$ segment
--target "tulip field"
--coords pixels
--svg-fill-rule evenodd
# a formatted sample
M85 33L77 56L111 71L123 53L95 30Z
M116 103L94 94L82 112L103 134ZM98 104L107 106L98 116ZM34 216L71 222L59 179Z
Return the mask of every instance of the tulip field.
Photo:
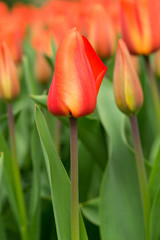
M0 240L160 240L160 13L160 0L48 0L29 4L15 1L11 6L5 1L0 1Z

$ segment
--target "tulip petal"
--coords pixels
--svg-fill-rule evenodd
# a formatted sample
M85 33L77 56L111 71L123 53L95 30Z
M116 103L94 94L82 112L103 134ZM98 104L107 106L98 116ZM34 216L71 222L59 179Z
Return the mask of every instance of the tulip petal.
M55 76L54 76L50 87L48 95L47 104L48 109L52 114L60 116L70 116L69 110L61 100L61 99L58 95L57 90L56 92L55 80Z
M54 93L52 97L52 103L57 109L63 107L56 115L66 115L66 106L69 112L72 116L77 117L83 116L88 114L94 111L96 103L96 86L93 75L92 70L89 64L87 59L83 42L81 35L75 30L77 29L72 29L70 32L62 42L57 52L55 64L55 73L53 86L51 86L52 90ZM60 102L59 98L61 100L61 104Z
M93 72L94 77L96 84L97 94L99 90L99 88L100 86L104 76L107 70L107 67L106 67L98 56L89 42L83 35L82 38L83 36L83 40L85 48L85 52L86 52L89 63Z

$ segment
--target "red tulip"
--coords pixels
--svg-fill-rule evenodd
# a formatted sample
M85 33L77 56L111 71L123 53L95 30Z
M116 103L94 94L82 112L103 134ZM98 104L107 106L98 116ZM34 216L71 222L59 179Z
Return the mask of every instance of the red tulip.
M158 0L121 0L121 11L122 29L123 37L128 47L130 52L134 54L138 54L147 55L159 48L160 48L160 20L159 16L160 8L160 1Z
M102 62L86 38L82 36L74 27L63 40L58 48L55 63L55 72L48 95L48 99L47 103L49 111L54 115L68 116L72 116L76 118L93 113L95 109L97 96L99 89L107 68Z
M12 58L8 48L6 44L4 42L0 44L0 98L5 99L8 101L9 101L16 97L19 93L19 83L17 71L15 64Z

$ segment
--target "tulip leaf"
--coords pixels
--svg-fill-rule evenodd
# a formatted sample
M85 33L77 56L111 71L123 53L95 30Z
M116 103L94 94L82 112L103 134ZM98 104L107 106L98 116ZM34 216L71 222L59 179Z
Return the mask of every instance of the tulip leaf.
M4 160L4 156L2 151L0 154L0 188L1 190L2 184L2 178L3 170ZM0 191L0 192L1 192L2 191Z
M99 191L102 178L102 171L98 164L95 163L92 156L90 153L81 141L79 141L78 149L79 163L79 196L80 202L85 202L90 200L88 199L92 199L98 196L99 195Z
M88 117L83 117L78 120L78 135L81 140L85 146L92 156L95 161L100 167L102 170L103 171L105 166L108 159L108 155L107 148L106 139L104 134L103 129L99 120L87 118Z
M39 147L38 149L37 146L41 145L40 144L39 138L35 127L34 125L31 139L31 153L32 157L33 173L32 187L31 191L30 206L29 212L30 216L30 240L38 240L40 235L40 188L41 190L40 181L40 156L41 156Z
M134 153L133 141L132 137L131 128L129 120L127 116L124 116L124 120L122 121L121 132L122 138L124 143L129 150L130 151ZM152 168L152 166L150 162L144 159L145 163L145 166L148 179L149 179Z
M18 207L15 194L15 188L13 174L11 167L11 160L12 162L11 156L8 150L8 148L6 144L3 136L1 132L0 133L0 152L3 152L4 156L4 165L3 169L4 173L4 177L6 190L11 207L17 221L18 222L20 222L20 219Z
M55 61L57 50L56 46L52 37L51 42L52 49L53 57L53 67L55 65Z
M23 63L24 78L25 78L26 85L28 89L28 92L31 94L37 94L38 89L36 83L32 72L29 64L28 58L25 55L23 58L22 64Z
M43 107L47 107L47 95L30 95L31 99L33 100L38 104L42 105Z
M100 222L99 217L99 198L95 198L81 204L81 209L83 214L88 220L89 221L95 225L99 226Z
M156 147L154 144L154 153L153 152L152 150L152 157L153 159L153 154L154 156L154 161L150 177L149 181L149 185L150 199L152 204L153 200L155 197L160 187L160 140L158 137L158 141L156 138Z
M0 239L3 240L7 240L7 237L5 231L3 221L1 213L0 215Z
M159 188L155 197L153 203L151 210L151 219L150 221L151 225L150 223L151 229L151 240L159 240L160 238L160 229L159 224L160 208L160 188Z
M47 62L54 71L54 62L52 58L45 54L44 56Z
M1 213L1 209L2 195L2 185L3 187L2 183L3 175L4 161L4 156L2 151L0 154L0 194L1 192L0 197L0 211Z
M109 161L104 173L103 179L101 187L100 198L100 228L101 232L102 240L129 240L145 240L145 231L143 213L140 195L137 173L136 168L136 163L134 155L126 146L123 141L121 131L121 126L123 119L123 115L117 108L114 100L113 93L113 88L112 84L108 81L104 80L102 85L100 89L98 100L98 109L99 115L106 132L108 136L109 146Z
M153 142L157 136L158 130L157 123L157 119L153 102L153 97L152 97L150 85L148 80L149 80L146 73L147 72L144 60L144 57L140 57L140 70L141 68L140 77L141 83L143 90L144 98L144 102L140 111L138 115L139 130L140 132L141 140L144 153L144 157L147 159L149 159L151 148Z
M36 119L36 123L42 147L44 154L46 164L49 180L51 191L51 195L56 224L58 239L63 240L70 240L71 238L71 223L70 218L71 220L70 209L71 209L70 204L70 181L66 171L62 163L55 150L45 119L43 115L40 110L36 107L35 115ZM80 219L80 227L81 233L80 231L81 240L87 240L87 237L81 216Z

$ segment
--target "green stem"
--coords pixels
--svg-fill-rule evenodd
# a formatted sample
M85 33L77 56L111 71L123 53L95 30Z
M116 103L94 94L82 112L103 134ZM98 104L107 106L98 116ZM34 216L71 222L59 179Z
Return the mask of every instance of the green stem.
M136 163L138 174L140 189L141 195L141 199L143 207L144 218L146 234L146 240L149 240L150 238L150 229L149 231L150 225L150 206L148 188L147 183L147 179L145 169L144 161L141 144L138 127L137 120L136 116L131 116L130 119L131 127L132 131L133 139L135 150L136 159Z
M21 184L19 168L18 167L17 155L16 150L15 134L14 131L14 120L12 106L10 103L7 105L8 115L8 123L9 127L10 139L12 154L12 158L11 166L13 174L13 176L15 184L14 183L15 188L15 192L17 200L18 208L19 208L20 220L20 228L21 236L22 240L29 240L27 230L27 221L25 205L23 195Z
M76 119L72 117L70 119L70 143L71 161L71 228L72 240L79 240L79 214L78 195L78 153L77 128L77 119Z
M154 106L156 113L158 124L158 130L160 135L160 100L158 91L158 87L157 87L155 79L148 56L145 56L145 61L147 73L149 78L149 82L150 84L151 90Z

